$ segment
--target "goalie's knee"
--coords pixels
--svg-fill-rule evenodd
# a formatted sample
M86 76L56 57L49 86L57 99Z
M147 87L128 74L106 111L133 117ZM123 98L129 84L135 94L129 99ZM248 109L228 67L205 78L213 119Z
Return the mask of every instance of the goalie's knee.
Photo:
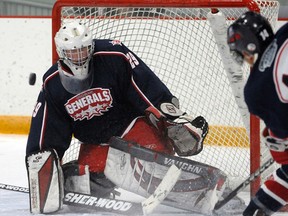
M100 145L86 144L82 144L80 148L78 163L84 165L88 165L89 167L89 171L92 172L99 173L103 173L106 165L106 161L108 153L109 147L108 145Z
M90 184L91 194L102 197L115 197L115 195L119 195L120 194L116 191L115 190L116 185L113 183L106 177L104 173L90 173Z
M144 118L138 118L129 125L130 130L125 132L122 136L122 139L127 141L136 143L146 148L159 152L172 155L174 154L174 152L169 140L158 132L155 128L155 127L149 124L146 118L142 117Z
M116 192L114 191L115 185L103 174L105 173L99 173L89 172L89 166L87 165L82 165L77 162L79 161L72 161L62 166L65 181L64 185L65 191L74 192L93 195L99 197L109 197L114 196Z
M76 161L72 161L62 166L64 177L64 190L68 192L75 192L79 193L90 194L90 181L89 170L88 165L81 165Z

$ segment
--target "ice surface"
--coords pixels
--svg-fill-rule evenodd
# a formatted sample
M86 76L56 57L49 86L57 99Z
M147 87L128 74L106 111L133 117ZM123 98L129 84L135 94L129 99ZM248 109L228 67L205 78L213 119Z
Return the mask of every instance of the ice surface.
M24 187L28 187L25 163L25 151L27 136L23 135L0 135L0 145L1 149L0 154L0 183ZM0 189L0 216L31 216L29 209L29 194ZM170 216L200 216L200 214L196 214L189 212L187 212L162 205L159 205L151 216L163 216L161 215ZM73 209L68 206L64 206L63 210L54 214L50 214L48 215L67 216L88 216L92 215L96 216L115 215L110 213L102 212L89 212L88 210L84 212L79 212L79 209ZM134 194L122 190L121 198L124 199L142 202L143 198ZM230 209L230 211L225 213L221 212L221 216L241 215L240 209ZM238 195L245 203L249 202L250 197L247 192L243 192ZM287 215L287 213L276 213L275 216L282 216Z

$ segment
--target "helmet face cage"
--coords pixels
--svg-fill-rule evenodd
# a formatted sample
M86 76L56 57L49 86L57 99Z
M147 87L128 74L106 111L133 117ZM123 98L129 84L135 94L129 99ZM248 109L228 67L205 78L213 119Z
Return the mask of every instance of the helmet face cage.
M87 47L80 48L69 50L62 50L65 61L66 59L69 63L70 62L76 66L81 66L85 65L85 64L89 59L90 56L91 58L92 46L90 45Z
M237 52L238 55L248 54L249 55L257 56L263 53L266 48L272 40L274 35L273 31L268 21L264 17L259 14L254 12L249 11L245 13L238 19L228 28L227 35L228 44L231 51Z
M68 66L71 71L70 75L75 76L73 77L79 79L83 79L87 78L89 66L89 62L92 56L93 50L93 40L92 35L90 31L87 27L76 21L64 24L57 33L55 37L55 41L58 55L61 60ZM58 69L61 71L61 68Z

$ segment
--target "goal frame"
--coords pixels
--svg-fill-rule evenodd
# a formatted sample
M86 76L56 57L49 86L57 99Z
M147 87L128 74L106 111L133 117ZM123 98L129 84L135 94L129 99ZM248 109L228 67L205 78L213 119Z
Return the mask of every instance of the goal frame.
M61 19L58 18L61 17L61 7L78 6L89 6L96 5L100 7L151 7L152 4L154 8L155 7L163 8L176 7L183 8L187 7L204 8L223 8L227 7L240 8L246 8L253 11L259 12L260 10L257 3L253 0L243 0L237 1L219 0L218 2L214 0L187 0L183 1L167 0L80 0L76 1L72 0L57 0L53 6L52 17L52 61L54 64L58 60L58 56L56 50L55 44L53 39L56 33L59 29L61 25ZM256 116L250 115L250 173L254 173L260 166L261 161L260 156L260 121ZM251 194L254 195L258 189L261 181L260 177L259 177L253 181L250 188Z
M120 7L149 7L152 3L153 7L163 8L172 7L177 7L182 8L186 7L213 8L217 7L218 8L233 7L237 8L244 7L257 12L261 11L257 4L254 0L242 0L234 2L225 1L221 1L217 2L212 0L186 0L182 2L177 2L174 0L152 0L154 1L148 0L80 0L76 1L72 0L57 0L53 6L52 15L52 38L54 38L55 34L59 29L61 25L61 20L57 19L61 14L61 8L64 7L73 5L76 6L87 6L96 5L100 7L109 7L113 6ZM57 61L58 57L55 44L52 39L52 61L54 63Z

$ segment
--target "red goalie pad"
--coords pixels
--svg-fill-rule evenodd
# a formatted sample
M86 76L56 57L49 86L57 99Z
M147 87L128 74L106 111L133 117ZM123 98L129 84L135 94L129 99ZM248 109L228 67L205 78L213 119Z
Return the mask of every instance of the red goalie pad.
M80 165L89 165L89 171L92 172L96 173L100 173L104 172L104 170L106 163L107 155L109 147L108 145L98 145L86 144L82 144L80 148L79 156L78 161Z
M26 164L28 175L29 184L30 204L30 209L31 213L48 213L55 212L62 208L63 202L62 200L64 192L63 191L63 177L62 172L57 154L54 149L48 149L39 151L26 156Z
M138 118L133 126L129 131L129 132L122 137L122 139L127 141L134 142L138 144L143 147L159 152L169 154L171 155L174 154L173 148L168 138L160 134L158 130L153 127L144 117L142 118Z
M128 127L131 128L124 133L123 139L127 141L134 142L146 148L148 148L158 152L169 154L174 154L172 147L168 144L169 140L161 136L156 129L147 122L146 118L142 117L144 118L139 118ZM92 172L100 173L104 172L109 146L107 145L102 145L82 144L80 150L78 162L82 165L89 165L89 171Z

